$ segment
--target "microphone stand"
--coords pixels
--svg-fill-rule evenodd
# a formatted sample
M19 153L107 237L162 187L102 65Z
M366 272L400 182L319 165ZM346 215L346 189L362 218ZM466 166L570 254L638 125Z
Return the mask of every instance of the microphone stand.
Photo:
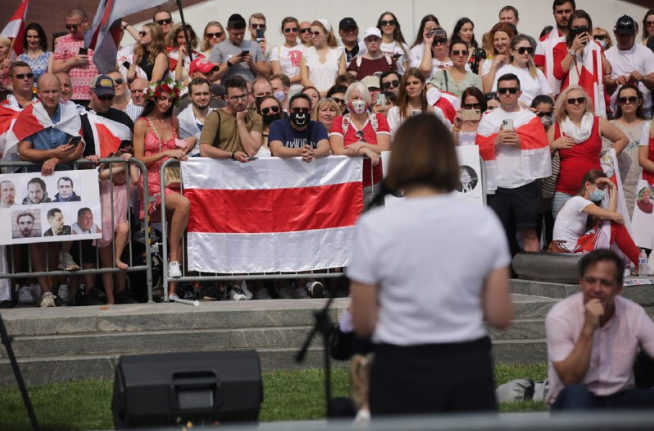
M16 378L26 409L27 409L33 431L39 431L39 427L32 404L30 399L16 359L15 355L11 346L12 338L8 334L1 315L0 316L0 335L2 342L5 346L12 368L14 374Z
M329 309L335 297L330 297L324 308L319 311L314 311L315 323L311 331L308 335L302 347L295 357L297 363L303 362L314 336L318 333L322 335L324 354L324 370L325 382L324 384L325 390L326 413L328 420L331 416L331 368L329 346L330 337L334 330L334 326L329 316Z

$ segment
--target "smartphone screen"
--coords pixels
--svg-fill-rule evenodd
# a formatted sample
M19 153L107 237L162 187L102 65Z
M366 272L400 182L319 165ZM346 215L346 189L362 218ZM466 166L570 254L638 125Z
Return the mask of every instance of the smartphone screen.
M421 115L422 111L420 110L412 110L412 116L414 116Z
M243 56L249 55L249 50L243 50L241 54Z
M82 138L81 136L75 136L77 137L73 137L69 142L69 144L76 146L79 144Z
M386 104L386 96L383 94L379 94L377 97L377 105L385 106Z
M84 47L80 47L78 52L80 56L81 55L87 55L88 53L88 48Z
M265 30L260 28L259 27L256 31L256 38L257 40L262 39L264 38L264 34Z

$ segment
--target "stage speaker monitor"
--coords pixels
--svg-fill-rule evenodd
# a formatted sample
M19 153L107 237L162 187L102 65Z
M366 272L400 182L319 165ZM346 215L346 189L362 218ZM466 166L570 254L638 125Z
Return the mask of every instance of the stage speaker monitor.
M227 351L223 352L188 352L161 354L122 356L116 369L112 407L115 428L119 429L186 424L189 420L195 424L247 422L258 422L260 407L263 400L263 390L260 361L256 351Z

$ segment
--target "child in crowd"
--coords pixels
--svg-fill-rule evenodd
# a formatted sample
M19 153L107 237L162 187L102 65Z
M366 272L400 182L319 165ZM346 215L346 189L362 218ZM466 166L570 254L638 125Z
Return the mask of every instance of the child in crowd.
M140 178L138 169L134 164L122 163L118 162L104 165L100 169L99 177L100 183L100 195L102 211L102 238L98 240L102 268L113 267L113 260L115 255L115 266L124 271L129 267L121 258L129 237L129 223L127 218L129 209L129 197L139 184ZM125 272L117 273L103 273L103 282L107 300L107 304L133 302L126 294L126 276ZM126 162L131 159L132 154L116 152L109 157L120 157ZM128 174L127 169L129 169L129 184L128 181ZM114 241L116 246L111 246Z

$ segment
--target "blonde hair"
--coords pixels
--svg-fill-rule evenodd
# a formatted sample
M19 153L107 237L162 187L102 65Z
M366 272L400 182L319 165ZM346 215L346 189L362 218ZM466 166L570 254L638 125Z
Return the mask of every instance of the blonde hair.
M315 20L311 25L316 26L321 28L323 32L327 34L327 44L330 48L334 48L338 47L338 44L335 36L332 30L328 31L324 24L319 20Z
M166 53L166 48L162 29L160 25L156 23L147 23L142 27L150 29L151 41L149 48L150 48L150 54L147 61L151 64L154 64L157 56L160 53ZM135 63L137 64L141 62L146 51L144 46L140 43L136 43L134 51L135 57Z
M328 105L336 111L336 117L342 115L340 108L337 103L333 100L329 98L321 98L314 108L312 114L312 120L319 121L318 116L319 111L326 105Z
M510 44L510 50L515 51L516 49L516 45L522 41L526 41L529 43L531 48L531 43L526 35L519 34L512 37ZM533 61L533 56L528 59L527 67L529 71L530 76L535 79L537 78L537 70ZM513 64L514 60L514 56L510 55L510 64Z
M205 27L203 33L203 40L201 46L201 51L204 52L210 49L211 49L211 47L210 43L206 38L205 36L208 28L214 26L215 26L219 27L222 34L222 40L226 39L225 38L225 31L221 23L217 21L210 21Z
M558 97L557 97L553 112L554 122L560 122L564 120L568 115L565 109L565 104L569 94L572 91L577 91L581 92L586 99L585 106L585 113L593 114L589 97L583 88L575 85L576 86L571 86L562 91Z

